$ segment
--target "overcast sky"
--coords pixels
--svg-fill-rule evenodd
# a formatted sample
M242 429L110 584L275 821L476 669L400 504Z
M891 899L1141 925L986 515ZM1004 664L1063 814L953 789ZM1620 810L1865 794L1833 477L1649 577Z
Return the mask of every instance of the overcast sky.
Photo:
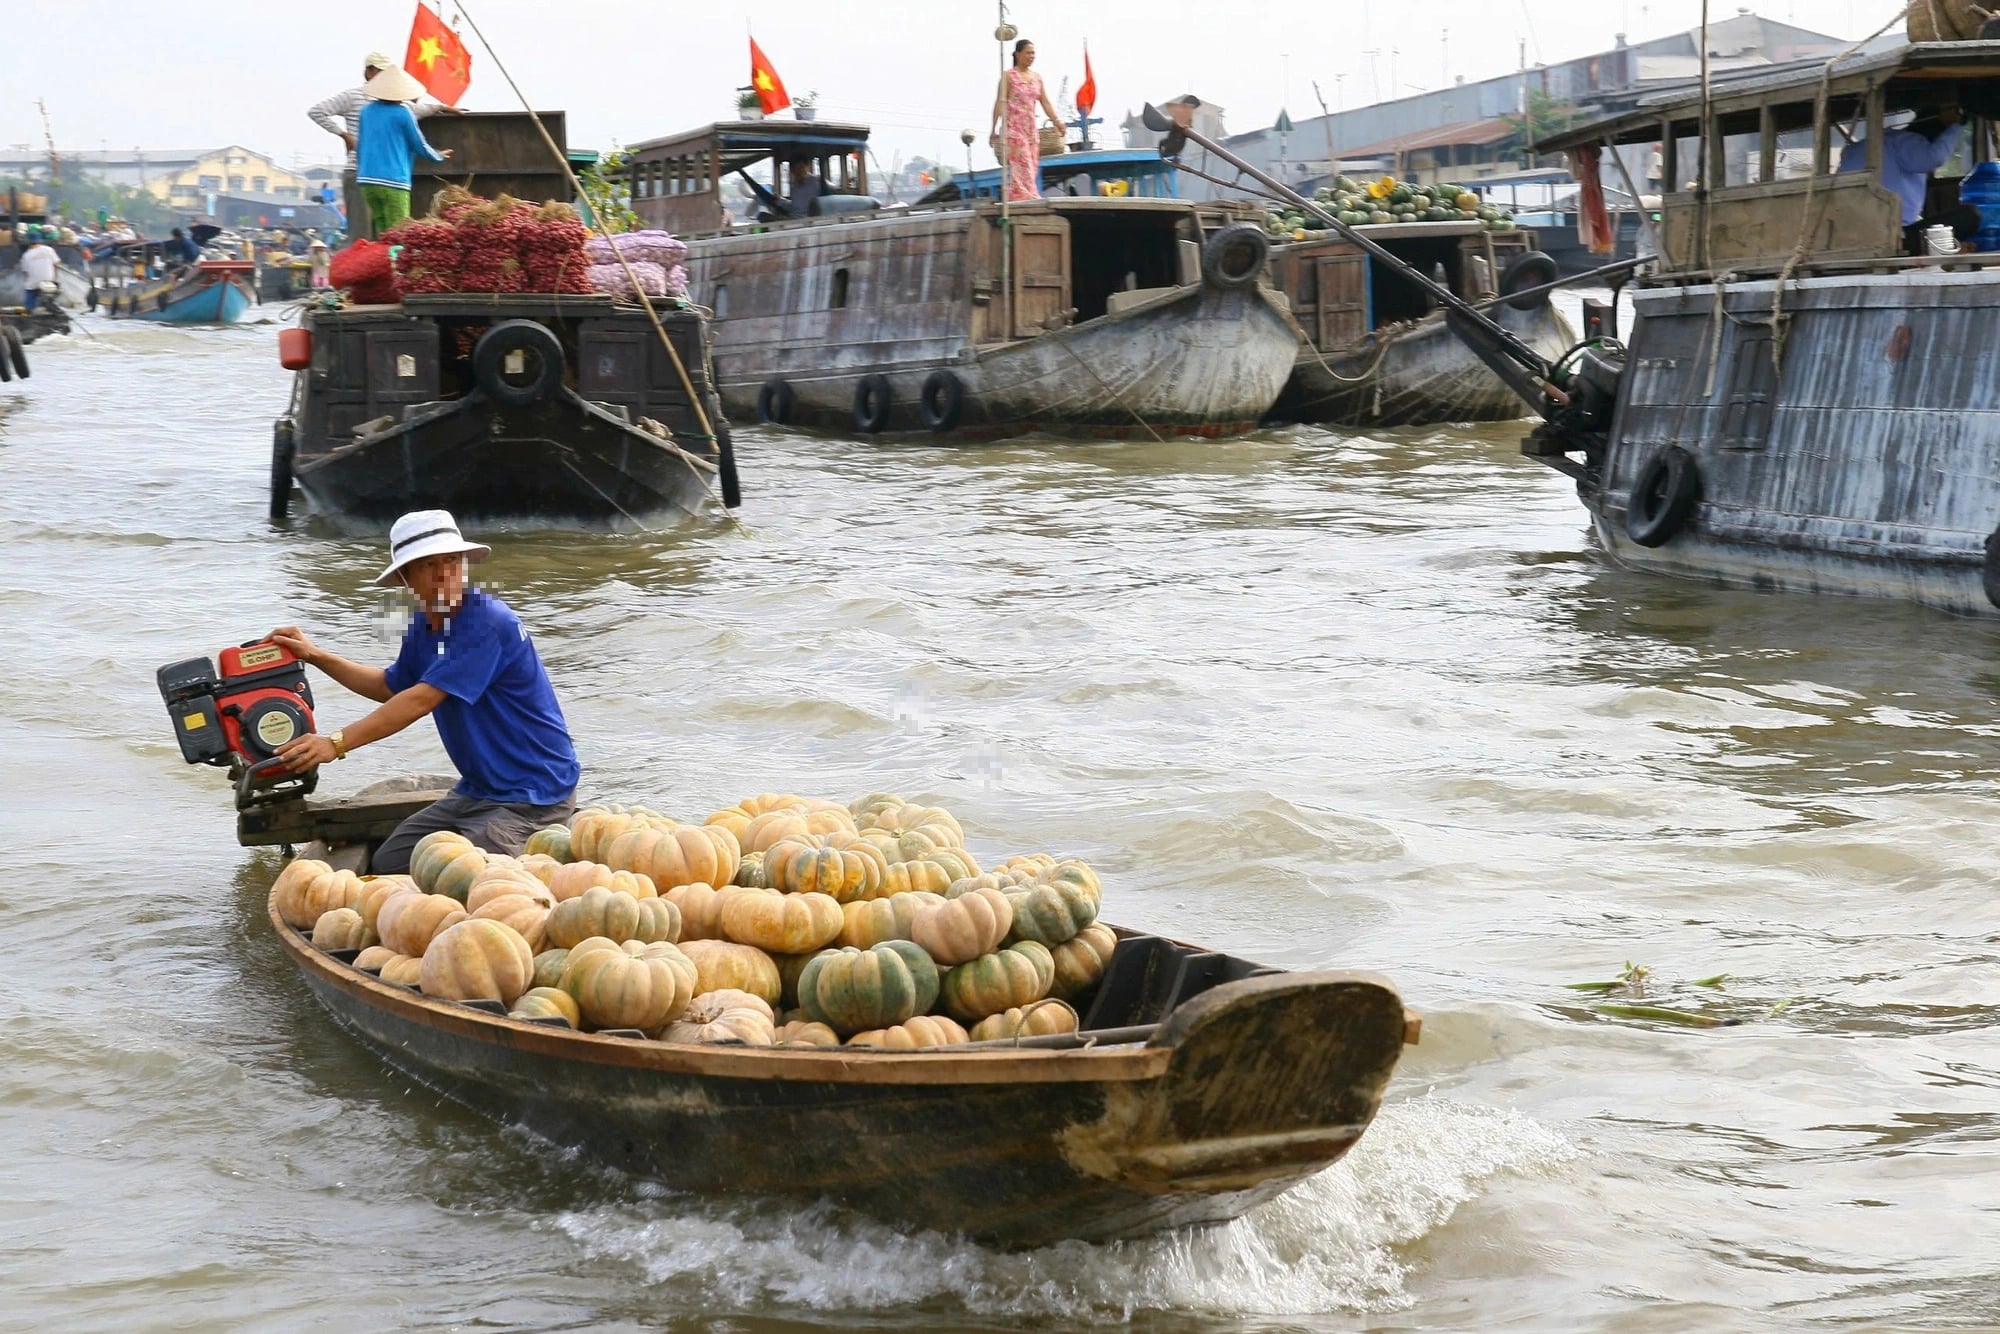
M748 81L746 28L752 30L793 94L818 89L824 118L868 122L882 165L916 153L963 163L958 131L977 130L979 166L999 67L992 0L470 0L469 12L536 107L567 109L571 145L604 149L734 116L734 90ZM1224 108L1231 133L1270 124L1283 104L1296 119L1315 112L1314 80L1330 106L1352 106L1513 70L1524 42L1529 62L1553 62L1610 47L1620 31L1636 42L1697 26L1701 0L1441 0L1400 4L1347 0L1262 4L1234 0L1016 0L1009 17L1036 44L1049 92L1080 81L1086 40L1099 86L1097 111L1115 123L1144 102L1191 90ZM35 99L45 99L57 149L204 148L239 142L290 163L328 160L338 143L305 120L307 106L356 82L362 57L372 48L403 54L415 0L139 5L98 0L63 0L59 5L17 5L0 34L0 148L45 142ZM1902 10L1901 0L1762 0L1758 13L1843 38L1863 38ZM475 75L463 105L475 111L519 106L492 60L466 29ZM1731 0L1713 0L1713 19L1735 14Z

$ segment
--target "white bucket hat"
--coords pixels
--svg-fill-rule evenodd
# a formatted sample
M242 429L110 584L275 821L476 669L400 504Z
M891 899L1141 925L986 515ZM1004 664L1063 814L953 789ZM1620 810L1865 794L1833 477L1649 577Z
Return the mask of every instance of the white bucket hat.
M415 78L400 67L392 66L381 70L363 85L364 94L370 99L397 102L411 102L419 100L425 91L423 85Z
M464 553L475 561L482 560L492 553L489 546L470 542L464 539L453 516L446 510L427 510L407 513L394 522L390 537L390 564L374 582L381 587L399 587L403 582L398 573L404 566L419 559L439 554Z
M378 71L394 67L395 63L389 56L378 50L370 52L364 59L364 69L374 69Z

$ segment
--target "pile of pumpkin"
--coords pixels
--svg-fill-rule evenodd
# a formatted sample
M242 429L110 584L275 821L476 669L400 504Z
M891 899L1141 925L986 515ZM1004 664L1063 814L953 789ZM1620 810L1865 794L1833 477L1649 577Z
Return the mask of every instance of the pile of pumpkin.
M950 812L879 792L847 804L766 792L688 825L643 807L591 807L534 834L520 858L485 853L454 832L434 833L417 844L408 876L361 877L305 858L289 863L272 888L276 911L326 951L358 950L353 966L444 1000L500 1002L511 1016L678 1042L731 1042L754 1046L917 1048L1075 1032L1077 1000L1099 981L1116 947L1116 933L1098 920L1102 886L1086 863L1044 855L1014 856L983 870Z

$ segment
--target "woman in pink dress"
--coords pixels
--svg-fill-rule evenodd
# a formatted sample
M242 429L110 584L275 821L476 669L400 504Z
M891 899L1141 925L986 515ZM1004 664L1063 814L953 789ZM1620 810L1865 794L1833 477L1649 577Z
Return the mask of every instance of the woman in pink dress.
M1052 125L1060 127L1062 121L1046 92L1040 77L1030 70L1036 54L1032 43L1024 38L1015 44L1012 67L1003 73L993 109L993 130L988 139L1005 170L1004 198L1008 200L1039 199L1039 143L1034 114L1038 101Z

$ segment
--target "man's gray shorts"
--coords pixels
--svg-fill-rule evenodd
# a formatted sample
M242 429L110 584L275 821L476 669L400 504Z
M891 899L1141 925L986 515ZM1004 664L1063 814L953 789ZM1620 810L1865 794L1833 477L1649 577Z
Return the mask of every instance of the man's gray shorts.
M380 846L370 860L370 870L377 874L407 874L414 845L428 834L441 830L455 830L485 852L519 856L532 833L547 825L566 821L576 808L573 800L550 806L500 803L451 794L410 816Z

